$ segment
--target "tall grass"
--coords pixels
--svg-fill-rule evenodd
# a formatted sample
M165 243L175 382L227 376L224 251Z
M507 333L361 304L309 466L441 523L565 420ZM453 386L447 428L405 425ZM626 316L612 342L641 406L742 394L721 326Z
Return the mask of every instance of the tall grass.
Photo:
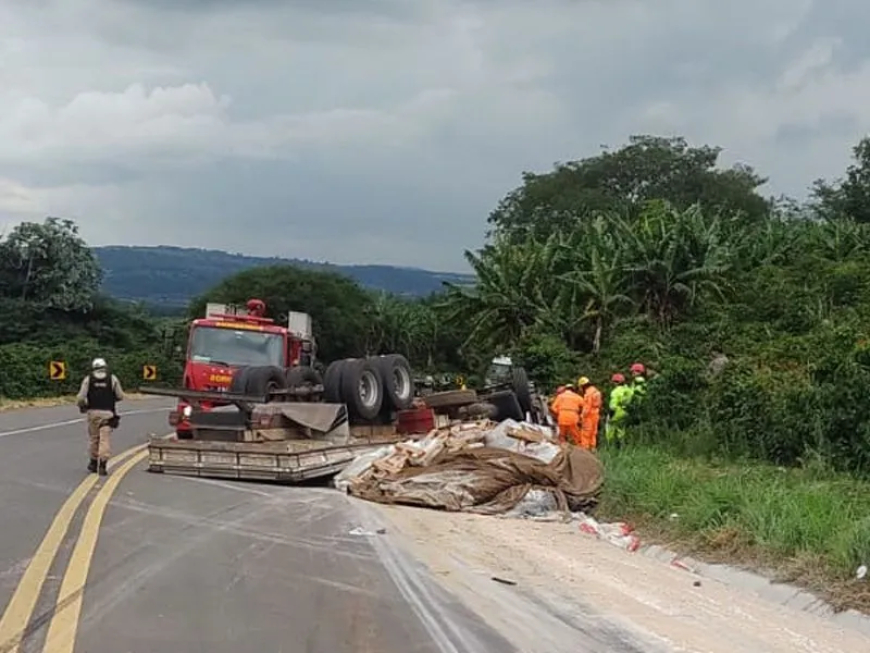
M623 519L632 519L655 529L666 538L693 546L698 552L726 553L738 560L751 561L793 573L792 579L812 586L853 585L856 569L863 564L870 565L870 484L837 474L812 461L801 468L786 469L769 465L721 463L676 457L660 449L644 447L629 448L621 451L601 451L606 471L606 486L600 510L605 516ZM870 611L870 582L863 581L859 607Z

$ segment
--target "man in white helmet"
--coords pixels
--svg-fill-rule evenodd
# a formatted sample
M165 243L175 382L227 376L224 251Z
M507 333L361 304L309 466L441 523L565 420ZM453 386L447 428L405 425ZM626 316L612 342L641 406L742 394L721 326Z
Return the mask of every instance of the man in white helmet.
M115 375L109 373L106 362L103 358L95 358L92 363L92 372L83 379L77 398L77 404L81 412L87 414L90 459L87 471L107 475L106 465L110 455L110 438L112 430L118 426L119 420L116 410L116 403L125 397L121 384Z

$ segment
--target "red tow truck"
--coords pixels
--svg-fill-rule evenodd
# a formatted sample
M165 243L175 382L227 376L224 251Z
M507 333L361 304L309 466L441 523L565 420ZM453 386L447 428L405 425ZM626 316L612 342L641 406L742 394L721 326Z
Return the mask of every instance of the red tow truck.
M194 431L189 420L194 411L208 411L231 404L241 396L256 397L258 401L293 401L346 403L349 419L369 423L391 418L392 412L407 409L413 400L414 389L410 367L406 359L399 354L333 361L322 376L315 368L317 350L310 314L290 311L285 325L266 317L266 304L260 299L249 299L244 308L214 303L207 304L205 317L193 320L189 332L182 390L160 393L179 398L177 407L169 413L169 422L180 439L191 439ZM221 401L221 394L226 394L228 401Z

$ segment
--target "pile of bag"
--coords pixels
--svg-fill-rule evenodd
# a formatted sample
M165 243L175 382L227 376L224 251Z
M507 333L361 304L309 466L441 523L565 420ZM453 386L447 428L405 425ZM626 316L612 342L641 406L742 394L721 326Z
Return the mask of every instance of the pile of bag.
M421 440L413 440L385 447L359 457L335 478L336 487L353 495L374 502L404 504L484 514L503 514L516 509L530 494L539 502L542 494L549 496L556 509L575 512L594 509L603 483L603 468L594 453L573 446L554 443L551 431L546 427L507 420L499 424L484 420L435 430Z

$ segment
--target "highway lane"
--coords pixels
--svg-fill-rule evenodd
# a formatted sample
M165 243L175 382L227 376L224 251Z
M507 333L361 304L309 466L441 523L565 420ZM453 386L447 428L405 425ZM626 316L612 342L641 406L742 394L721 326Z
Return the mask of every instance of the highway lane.
M84 421L74 405L0 412L0 525L0 605L6 605L36 548L63 503L87 474L87 436ZM113 453L118 453L134 444L146 441L149 429L163 435L169 430L166 424L166 399L131 401L121 410L122 424L113 438Z
M340 493L320 488L293 488L202 480L150 474L136 455L114 466L106 480L85 473L85 429L74 407L0 413L0 517L5 527L0 535L0 606L13 603L31 619L20 651L111 653L149 651L232 653L274 651L325 653L454 653L515 650L390 545L389 533L356 534L361 520L356 506ZM129 402L127 411L153 411L127 415L112 444L115 453L146 440L148 433L166 433L166 400ZM45 554L32 558L48 529L64 502L86 477L93 483L66 536L58 539L56 560L48 566ZM33 567L45 566L45 583L36 589Z

